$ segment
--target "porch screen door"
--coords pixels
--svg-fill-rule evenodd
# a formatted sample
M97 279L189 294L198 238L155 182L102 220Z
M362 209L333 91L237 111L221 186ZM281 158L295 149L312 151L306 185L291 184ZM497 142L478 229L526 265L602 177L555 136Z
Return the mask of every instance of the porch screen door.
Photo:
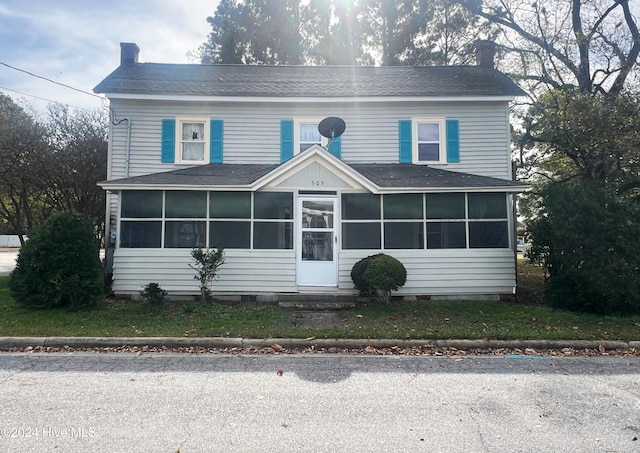
M337 286L337 240L336 231L339 225L337 203L337 198L300 197L298 208L298 223L297 278L297 285L318 286Z

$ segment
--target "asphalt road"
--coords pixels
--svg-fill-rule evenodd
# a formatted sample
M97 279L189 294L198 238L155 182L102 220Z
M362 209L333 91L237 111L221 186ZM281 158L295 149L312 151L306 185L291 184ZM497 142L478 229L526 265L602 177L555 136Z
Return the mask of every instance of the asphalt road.
M254 356L150 354L0 354L0 452L95 452L108 451L169 452L455 452L640 452L640 359L636 357L558 357L506 356L414 357L321 355L303 356Z

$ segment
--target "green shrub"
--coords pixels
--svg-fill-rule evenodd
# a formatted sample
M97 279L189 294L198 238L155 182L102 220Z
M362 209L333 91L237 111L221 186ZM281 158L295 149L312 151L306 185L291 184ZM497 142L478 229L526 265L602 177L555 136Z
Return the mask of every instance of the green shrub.
M365 258L356 263L352 269L351 276L354 284L362 296L374 296L383 301L389 302L391 296L391 292L395 291L406 283L406 270L403 264L398 260L390 256L383 254L377 254Z
M140 295L144 301L152 306L159 308L163 306L165 301L167 297L167 293L158 283L152 282L144 287L143 291L140 291Z
M600 185L581 183L552 183L542 191L542 203L540 215L528 226L533 239L531 258L542 260L548 276L545 297L549 304L558 308L601 314L640 313L640 255L638 251L638 239L640 235L640 206L631 200L623 198Z
M29 233L29 239L21 249L18 256L15 268L11 275L9 286L12 296L19 305L30 308L48 308L63 307L73 310L77 310L92 306L103 297L103 270L99 257L99 249L92 221L77 214L67 213L60 213L53 216Z
M224 263L224 249L221 248L213 250L197 248L191 251L192 260L196 261L194 265L188 264L197 273L194 279L198 280L200 284L201 300L207 302L212 300L210 287L212 283L218 276L218 271Z
M356 288L359 292L360 296L367 297L375 295L375 291L370 287L368 283L364 277L364 274L368 266L374 258L383 255L381 254L376 254L364 258L355 263L351 271L351 278Z

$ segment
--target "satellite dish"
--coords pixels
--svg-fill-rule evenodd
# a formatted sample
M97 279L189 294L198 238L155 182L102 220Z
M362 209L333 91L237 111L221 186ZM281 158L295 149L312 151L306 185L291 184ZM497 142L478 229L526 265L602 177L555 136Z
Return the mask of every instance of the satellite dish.
M331 140L335 139L343 134L346 128L345 122L341 118L335 117L327 117L320 122L318 126L318 130L321 135Z

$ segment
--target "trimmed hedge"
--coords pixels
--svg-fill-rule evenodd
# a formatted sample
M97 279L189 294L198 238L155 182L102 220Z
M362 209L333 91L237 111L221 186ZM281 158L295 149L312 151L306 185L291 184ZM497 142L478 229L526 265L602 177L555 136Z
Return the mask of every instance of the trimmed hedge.
M391 296L391 292L395 291L405 284L407 275L404 265L397 259L385 254L377 254L362 259L353 266L351 273L351 277L361 296L370 297L377 297L384 301L389 301Z

